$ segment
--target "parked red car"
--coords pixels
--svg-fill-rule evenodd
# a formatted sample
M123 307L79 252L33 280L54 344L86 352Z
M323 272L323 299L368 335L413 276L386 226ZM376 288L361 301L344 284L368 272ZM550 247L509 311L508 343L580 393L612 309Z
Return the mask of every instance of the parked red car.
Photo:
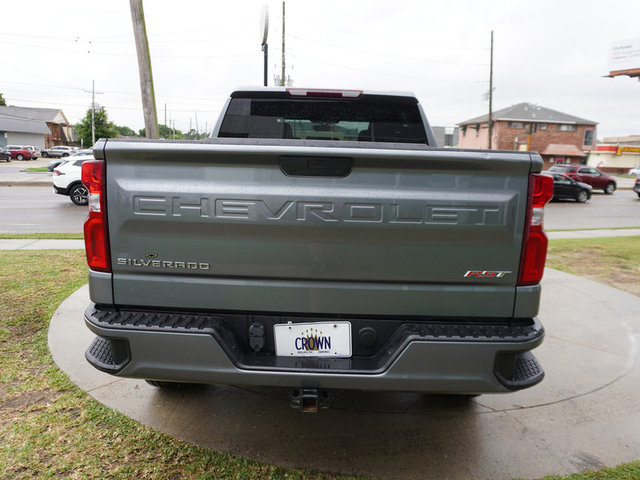
M554 165L548 171L562 173L577 181L588 184L597 189L602 189L607 194L611 194L617 189L617 183L615 179L595 168L584 165Z
M5 148L11 155L13 159L14 158L18 160L27 160L36 159L35 152L26 148L25 146L7 145Z

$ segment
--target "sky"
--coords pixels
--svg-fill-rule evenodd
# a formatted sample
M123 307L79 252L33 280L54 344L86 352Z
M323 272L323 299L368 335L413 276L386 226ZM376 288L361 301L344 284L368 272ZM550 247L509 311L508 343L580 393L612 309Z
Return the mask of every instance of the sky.
M640 3L636 0L543 0L533 1L506 0L482 1L356 0L286 0L285 73L295 87L412 91L418 97L432 126L450 126L488 112L490 36L494 30L494 111L524 101L598 122L598 138L640 134L640 81L626 77L606 78L611 43L640 37ZM95 81L96 103L105 107L111 121L137 130L144 127L138 69L129 1L64 0L60 2L23 0L2 3L3 28L0 33L0 91L9 105L62 109L71 123L77 123L91 106L91 83ZM229 94L239 86L263 85L263 67L261 13L265 4L269 11L269 85L275 85L274 74L280 74L282 53L282 1L143 0L159 123L166 123L178 129L212 129Z

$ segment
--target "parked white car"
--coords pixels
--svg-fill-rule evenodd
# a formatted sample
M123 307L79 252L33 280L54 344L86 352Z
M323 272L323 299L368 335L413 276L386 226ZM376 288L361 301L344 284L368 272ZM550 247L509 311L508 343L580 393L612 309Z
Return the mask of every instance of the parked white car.
M640 177L640 167L636 167L629 170L628 173L629 175L633 175L637 177Z
M24 148L32 152L32 159L37 159L39 155L40 157L41 152L39 148L34 146L25 146Z
M53 182L53 188L55 193L69 196L72 202L77 205L88 205L88 189L82 184L81 177L81 169L82 165L85 161L94 159L93 155L84 155L82 156L76 156L71 159L65 161L59 165L54 169Z
M77 156L81 156L92 155L92 148L84 149L72 154L69 156L53 158L54 159L50 160L47 166L48 171L53 172L56 167L64 162L68 161Z

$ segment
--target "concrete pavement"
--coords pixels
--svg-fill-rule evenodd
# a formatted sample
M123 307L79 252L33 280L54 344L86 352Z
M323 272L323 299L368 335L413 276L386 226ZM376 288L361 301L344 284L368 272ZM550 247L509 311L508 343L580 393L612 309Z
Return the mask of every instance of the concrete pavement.
M565 474L637 460L640 455L640 366L640 298L602 284L548 269L543 280L543 297L540 316L548 333L544 343L535 352L548 374L541 384L531 389L506 395L482 395L470 401L454 397L401 393L338 392L331 408L316 415L305 415L289 408L284 389L271 388L218 386L197 390L169 392L151 387L141 380L121 379L97 371L86 362L83 355L93 336L83 325L83 312L89 302L87 286L72 294L53 315L49 332L49 346L56 364L69 375L71 380L99 401L151 427L195 444L274 465L398 479L475 478L537 478L551 474Z
M36 160L24 161L13 160L10 162L0 164L0 186L46 186L51 187L52 183L52 177L53 173L49 172L30 172L24 171L28 168L46 167L51 159L49 158L40 158Z
M640 236L640 228L626 228L624 229L594 229L558 231L547 231L546 233L549 239L553 240L558 239L574 239L591 238L614 237Z

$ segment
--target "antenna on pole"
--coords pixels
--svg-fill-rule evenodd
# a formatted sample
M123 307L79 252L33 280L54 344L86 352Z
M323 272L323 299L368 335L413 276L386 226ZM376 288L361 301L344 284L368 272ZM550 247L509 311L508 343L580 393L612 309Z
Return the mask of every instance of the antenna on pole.
M286 70L285 55L285 1L283 0L282 5L282 60L281 71L280 86L286 86L286 78L285 74Z
M263 83L265 87L268 86L268 45L269 15L268 6L265 4L262 9L261 16L261 25L262 39L261 43L263 54L264 59L263 68Z
M92 146L95 145L95 80L92 80Z

